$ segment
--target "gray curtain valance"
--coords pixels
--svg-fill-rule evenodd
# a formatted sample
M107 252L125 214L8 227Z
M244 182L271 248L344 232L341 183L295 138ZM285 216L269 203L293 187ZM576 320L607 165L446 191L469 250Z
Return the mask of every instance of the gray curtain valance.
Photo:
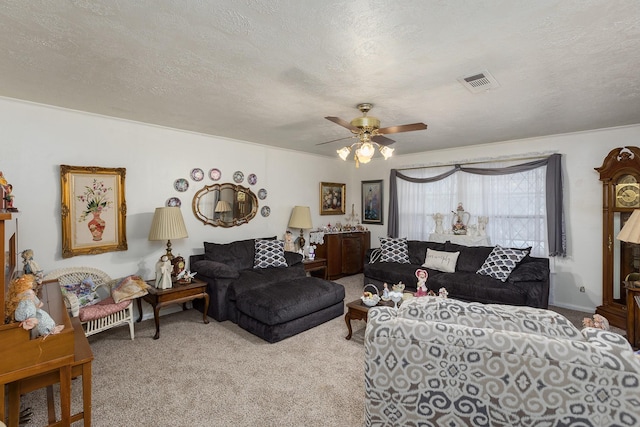
M388 233L392 237L398 237L399 221L397 186L396 180L400 179L414 183L426 183L439 181L459 171L479 175L503 175L523 172L546 166L546 201L549 256L566 256L566 241L563 208L563 190L561 160L561 154L553 154L547 158L502 168L479 168L456 165L450 170L434 177L424 178L414 178L403 174L396 169L392 169L390 173L390 187Z

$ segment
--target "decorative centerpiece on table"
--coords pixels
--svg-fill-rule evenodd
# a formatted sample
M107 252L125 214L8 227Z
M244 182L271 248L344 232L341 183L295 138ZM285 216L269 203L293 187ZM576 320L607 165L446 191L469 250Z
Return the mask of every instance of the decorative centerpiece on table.
M467 235L467 226L470 219L470 214L464 211L461 201L458 206L456 211L452 211L453 215L452 224L452 230L453 234L458 235Z

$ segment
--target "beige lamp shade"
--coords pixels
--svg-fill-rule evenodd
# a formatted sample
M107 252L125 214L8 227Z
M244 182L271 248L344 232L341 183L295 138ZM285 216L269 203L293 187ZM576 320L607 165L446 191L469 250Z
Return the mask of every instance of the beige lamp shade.
M308 206L295 206L292 211L290 219L288 225L291 228L310 229L313 227L311 218L310 209Z
M167 240L167 251L166 255L171 259L173 258L171 251L171 244L170 240L174 239L187 238L188 236L187 230L179 207L157 207L154 214L148 239L151 241L162 241Z
M617 239L629 243L640 244L640 210L634 210L632 214L627 221L617 236Z
M223 200L219 200L216 205L215 210L215 212L228 212L233 211L229 202Z

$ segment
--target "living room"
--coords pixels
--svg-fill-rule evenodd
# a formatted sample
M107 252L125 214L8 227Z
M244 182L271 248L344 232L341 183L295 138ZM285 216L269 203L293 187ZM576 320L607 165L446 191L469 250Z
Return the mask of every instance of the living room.
M329 129L312 137L303 135L308 146L348 135L348 131L326 121L323 116L339 115L347 119L359 115L354 104L371 101L378 106L372 111L387 125L424 121L430 127L425 131L398 135L395 154L385 161L378 153L369 163L356 168L351 159L344 163L334 152L339 146L330 145L324 153L260 143L259 139L235 138L121 117L115 106L101 113L44 102L38 93L56 97L55 85L34 87L32 96L12 90L11 83L4 83L0 93L0 119L3 143L0 170L12 185L19 231L18 250L32 249L36 260L45 271L76 266L94 267L106 271L114 278L135 274L147 279L154 279L156 261L166 245L148 239L154 210L173 197L181 198L181 209L189 237L172 241L173 253L186 257L203 252L203 242L223 243L249 238L284 235L293 206L310 206L314 228L345 220L343 215L320 215L320 182L344 183L346 187L346 211L361 214L361 181L384 179L384 196L389 195L389 175L391 169L503 159L521 159L558 153L563 154L564 206L567 237L567 257L551 257L550 305L592 313L602 302L602 184L594 168L601 166L604 158L613 148L640 145L640 119L610 126L607 120L593 120L594 127L519 138L508 138L434 148L429 135L440 133L442 126L433 120L437 112L431 98L425 97L418 102L424 109L410 107L388 87L378 89L362 85L357 99L325 100L309 126L309 135L325 125ZM64 165L126 168L126 230L127 250L62 258L62 243L60 167ZM193 196L201 188L214 182L208 177L198 183L189 177L195 167L206 172L217 167L222 173L221 182L231 182L234 172L257 175L255 189L264 188L268 196L259 205L271 208L268 216L258 215L246 224L229 228L205 226L194 215L191 208ZM632 102L627 110L637 117L638 79L634 74L624 85L630 86L621 102ZM261 108L268 110L282 103L305 104L319 96L317 92L305 98L292 100L289 94ZM549 108L557 111L577 110L575 88L571 87L564 103ZM387 222L382 225L369 224L372 247L378 246L378 239L387 235ZM151 340L148 329L131 342L110 339L109 345L129 347L140 341ZM470 98L469 103L481 110L493 102L490 91L481 98ZM619 67L637 70L638 56L622 55ZM266 350L252 341L249 348L259 347L265 358L277 357L278 349ZM274 121L276 127L288 126L269 112L264 112L260 120ZM176 192L174 182L183 178L190 184L185 192ZM447 70L448 85L456 85L457 72ZM288 118L283 121L310 123L307 116ZM144 320L153 319L152 308L144 304ZM342 321L335 335L343 341L346 332ZM402 151L404 143L418 145L420 150ZM211 322L207 327L229 330L228 325ZM498 69L490 68L501 83L506 83ZM1 55L9 62L15 59L15 51ZM84 94L78 90L78 98L90 99L95 93ZM187 342L181 340L171 345L176 351ZM600 112L609 120L609 104ZM124 97L121 101L124 110L132 100ZM158 110L171 109L172 104L158 105ZM261 99L267 99L274 94L268 89ZM546 121L538 119L537 126L544 129ZM465 105L465 115L471 115L473 109ZM352 349L354 355L361 356L360 349ZM601 108L594 104L588 108L596 111ZM393 113L390 118L376 111ZM82 83L99 86L100 81ZM247 113L243 120L251 121L251 114ZM529 111L536 118L541 111ZM627 47L621 51L628 54L632 49ZM586 26L595 18L588 16ZM637 42L629 35L629 44ZM175 104L177 110L187 105ZM370 94L376 98L361 99ZM519 118L513 118L517 128Z

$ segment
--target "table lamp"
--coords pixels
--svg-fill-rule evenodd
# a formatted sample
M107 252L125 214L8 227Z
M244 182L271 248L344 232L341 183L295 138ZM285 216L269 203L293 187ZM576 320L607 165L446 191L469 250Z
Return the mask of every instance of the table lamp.
M216 205L216 206L214 210L215 212L220 214L220 218L224 221L224 217L226 212L231 212L232 210L231 206L229 202L223 200L219 200Z
M303 229L310 229L313 227L311 218L310 209L308 206L295 206L292 211L290 219L288 225L289 228L300 228L300 235L298 239L300 249L304 249L305 243Z
M187 238L188 235L181 211L179 207L158 207L155 210L148 239L151 241L167 241L166 255L171 262L174 257L171 251L171 239Z

